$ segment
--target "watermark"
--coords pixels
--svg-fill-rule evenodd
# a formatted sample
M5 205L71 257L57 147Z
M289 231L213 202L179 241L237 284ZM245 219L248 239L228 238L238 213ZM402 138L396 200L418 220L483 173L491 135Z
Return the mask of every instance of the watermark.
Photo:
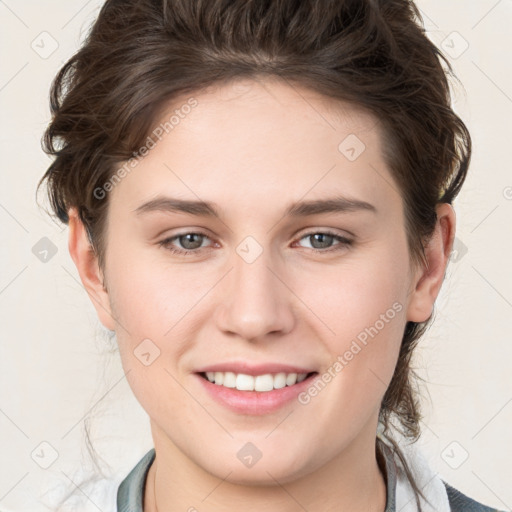
M255 238L251 236L248 236L237 246L236 251L237 253L246 263L251 264L263 253L263 247L259 244Z
M445 53L449 55L453 59L458 59L469 47L469 43L458 31L453 31L441 42L441 46Z
M354 161L365 151L366 147L362 140L354 134L350 134L339 144L338 148L339 152L345 156L350 162Z
M133 157L126 161L123 166L116 170L110 178L100 187L96 187L93 192L94 197L99 200L104 199L109 191L110 193L118 183L129 174L138 164L157 144L164 136L169 133L190 113L192 108L197 106L198 102L194 97L188 99L186 104L182 105L179 109L175 109L173 115L166 121L158 125L147 138L144 145L140 147L138 151L133 152Z
M237 453L237 457L246 467L251 468L260 460L263 454L253 443L247 442Z
M385 312L381 314L374 324L361 331L352 341L350 347L343 354L338 355L336 359L319 378L315 378L312 384L304 391L300 393L297 398L300 404L306 405L324 389L328 383L332 381L354 358L369 343L369 336L372 340L403 308L402 303L396 302Z
M31 453L31 457L40 467L44 469L48 469L58 458L59 454L55 448L47 441L42 441Z
M42 31L31 43L31 48L43 59L47 59L59 48L59 44L55 38L51 34L46 31Z
M468 252L468 247L457 237L455 237L452 249L449 257L449 261L456 263L460 261Z
M158 346L150 339L146 338L140 343L137 346L134 350L134 354L141 363L145 366L149 366L160 356L161 352Z
M32 252L41 262L46 263L52 259L58 251L58 247L47 237L42 237L32 248Z
M441 457L448 466L453 469L458 469L469 457L469 453L460 443L456 441L452 441L441 453Z

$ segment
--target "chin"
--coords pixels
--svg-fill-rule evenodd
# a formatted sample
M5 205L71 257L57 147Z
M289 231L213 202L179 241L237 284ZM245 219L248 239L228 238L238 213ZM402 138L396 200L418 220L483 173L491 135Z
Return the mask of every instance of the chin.
M300 465L296 460L283 460L278 451L273 453L272 457L265 458L264 455L250 467L245 467L244 464L237 459L235 463L231 460L226 460L222 466L217 465L214 467L203 466L203 468L214 476L218 478L237 485L254 486L273 486L294 481L304 476L314 469L311 464L307 464L304 460Z

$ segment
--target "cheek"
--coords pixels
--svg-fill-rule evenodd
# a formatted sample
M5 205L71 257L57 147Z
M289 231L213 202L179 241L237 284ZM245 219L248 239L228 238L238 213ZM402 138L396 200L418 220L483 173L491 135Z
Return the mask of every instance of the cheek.
M141 250L123 251L110 259L116 263L109 267L110 296L111 302L117 320L129 333L134 343L139 337L160 340L173 337L187 324L188 314L198 303L205 290L214 284L214 275L211 284L207 276L202 275L198 279L197 266L194 270L193 265L171 265L165 262L160 251L165 249L156 249L152 250Z
M190 346L190 340L194 338L194 327L189 320L193 317L192 311L203 291L197 280L183 279L183 273L168 270L164 273L161 268L144 260L142 256L130 259L125 256L117 259L117 264L110 269L110 295L112 309L119 327L116 335L122 364L130 386L137 400L151 417L165 417L170 422L184 421L181 417L186 415L191 406L190 399L178 382L179 378L178 364L182 355Z
M406 309L408 283L407 268L407 253L398 247L395 251L383 246L380 250L372 251L360 258L356 256L337 266L320 270L312 268L309 276L303 273L296 283L297 294L305 299L309 307L326 326L325 332L330 334L329 338L333 340L333 348L342 349L345 342L354 338L376 323L378 329L386 337L391 337L400 332L404 316L401 311ZM381 322L381 316L385 323Z
M308 298L308 305L322 321L321 335L330 357L329 367L325 369L331 376L337 390L336 396L344 395L343 403L351 402L356 407L370 407L377 404L384 393L392 377L397 360L406 320L406 307L408 283L407 279L408 257L405 245L395 244L395 250L386 247L373 257L357 260L329 271L322 279L322 285L303 287L299 293Z

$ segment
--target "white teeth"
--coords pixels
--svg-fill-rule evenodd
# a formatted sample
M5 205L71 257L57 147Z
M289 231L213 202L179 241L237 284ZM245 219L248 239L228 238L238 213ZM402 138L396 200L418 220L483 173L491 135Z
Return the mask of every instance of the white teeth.
M244 374L236 374L232 372L206 372L206 377L210 382L230 388L235 388L241 391L253 391L264 392L283 388L286 386L291 386L304 380L308 374L304 373L299 374L295 373L291 373L287 374L283 372L275 374L266 374L255 376Z
M266 375L261 375L256 377L255 380L254 390L262 392L263 391L271 391L274 387L274 379L272 375L270 374L264 374Z
M291 373L286 376L286 385L290 386L291 385L295 384L297 380L297 373Z
M226 372L225 371L224 376L223 386L233 388L237 387L236 386L236 374L232 372Z
M245 390L250 391L254 390L254 382L255 380L253 376L242 374L238 374L236 377L236 386L235 384L236 389L241 390Z
M275 389L279 389L285 387L286 385L286 374L284 373L277 373L273 378L273 386Z

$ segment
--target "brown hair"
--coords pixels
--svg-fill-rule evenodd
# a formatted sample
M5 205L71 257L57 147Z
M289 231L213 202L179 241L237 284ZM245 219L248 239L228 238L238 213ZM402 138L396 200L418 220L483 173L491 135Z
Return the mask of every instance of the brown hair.
M382 122L385 160L402 193L410 254L414 264L425 264L424 245L435 229L437 202L453 202L465 179L471 155L471 138L465 125L451 108L449 84L450 64L425 34L419 11L411 0L231 0L107 0L81 49L61 68L53 83L51 93L52 121L44 136L44 151L55 157L39 185L46 179L52 210L61 221L67 224L69 207L76 207L102 266L105 250L104 229L109 198L99 198L93 192L108 181L120 164L138 153L163 107L177 97L240 78L270 77L299 84L332 99L349 102L373 114ZM420 436L420 414L411 365L412 351L433 317L422 323L407 322L395 372L383 400L379 418L387 432L394 417L404 434L415 441ZM421 493L411 477L416 493Z

